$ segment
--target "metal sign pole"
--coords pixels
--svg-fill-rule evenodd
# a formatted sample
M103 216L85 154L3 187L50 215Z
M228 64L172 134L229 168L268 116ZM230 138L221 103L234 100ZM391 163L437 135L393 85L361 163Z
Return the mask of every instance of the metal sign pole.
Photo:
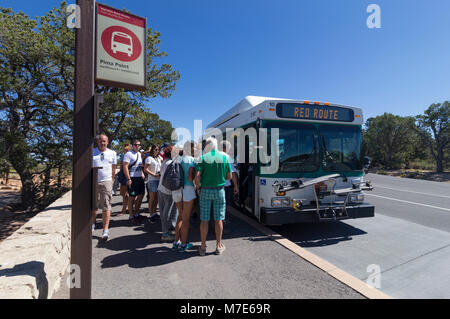
M95 0L76 0L77 5L80 10L81 25L76 31L75 64L75 95L73 141L73 174L72 197L72 220L71 243L71 265L75 265L80 271L80 283L70 289L70 299L91 299L92 253L92 233L91 226L93 195L93 171L92 166L93 158L94 124L94 78Z

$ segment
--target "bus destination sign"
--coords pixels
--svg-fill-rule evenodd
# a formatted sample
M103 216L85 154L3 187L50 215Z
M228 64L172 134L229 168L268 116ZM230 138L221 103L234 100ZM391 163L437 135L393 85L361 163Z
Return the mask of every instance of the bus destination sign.
M276 109L277 116L281 118L289 118L300 119L313 120L326 121L349 122L353 122L354 118L354 113L353 109L331 106L314 105L295 103L278 103Z

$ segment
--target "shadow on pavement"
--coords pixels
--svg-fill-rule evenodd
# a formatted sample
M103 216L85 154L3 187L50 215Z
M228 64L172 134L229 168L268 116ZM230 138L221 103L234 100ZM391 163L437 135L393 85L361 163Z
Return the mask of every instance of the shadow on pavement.
M118 228L129 228L125 235L118 237L111 238L105 242L99 236L93 236L93 241L97 240L96 248L119 252L121 253L109 255L103 258L101 262L101 268L106 268L119 267L125 265L134 268L140 268L158 266L187 259L193 257L199 257L198 250L201 240L200 241L199 223L194 221L190 227L188 241L193 243L194 245L191 249L183 253L172 251L172 243L161 243L161 225L159 221L153 224L146 221L139 224L133 224L125 217L121 219L111 219L110 224L111 231ZM246 223L235 217L230 212L227 216L222 237L224 241L231 238L240 238L251 241L260 241L265 240L270 241L271 239L254 229L249 227ZM210 220L207 241L215 242L215 238L214 222ZM214 252L210 252L206 255L214 254ZM209 247L212 243L208 243Z
M164 246L158 246L142 250L132 249L115 255L111 255L104 258L101 263L101 268L109 268L127 265L132 268L141 268L164 265L170 263L193 257L198 257L197 247L193 247L193 250L190 250L183 253L178 253L171 250L171 248Z
M303 247L316 247L334 245L344 241L350 241L355 236L367 234L365 231L342 222L336 222L321 223L313 224L315 223L307 224L295 224L279 226L272 226L271 228L288 239Z

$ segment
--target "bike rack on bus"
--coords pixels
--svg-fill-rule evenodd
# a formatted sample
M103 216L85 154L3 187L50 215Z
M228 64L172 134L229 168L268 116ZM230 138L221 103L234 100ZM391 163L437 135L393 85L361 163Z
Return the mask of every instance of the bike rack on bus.
M308 181L304 183L300 178L293 182L288 186L284 186L279 182L272 185L274 188L275 193L285 192L297 189L302 189L313 186L314 196L315 196L316 210L319 220L336 220L336 208L341 208L345 215L340 217L348 217L347 209L347 205L349 201L349 198L352 193L358 193L365 190L370 191L374 189L370 181L365 181L356 183L352 183L352 188L335 189L336 185L336 179L339 177L343 177L339 174L331 174ZM320 214L319 197L322 198L326 196L331 196L336 194L336 197L341 197L345 196L343 206L333 206L333 198L331 201L330 206L325 208L333 213L331 218L322 217ZM317 192L316 185L317 185L329 181L334 181L333 185L329 191L321 191Z

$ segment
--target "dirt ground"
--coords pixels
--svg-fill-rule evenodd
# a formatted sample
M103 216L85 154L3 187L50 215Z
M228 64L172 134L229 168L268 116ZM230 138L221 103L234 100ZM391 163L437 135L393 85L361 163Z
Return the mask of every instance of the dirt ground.
M21 197L21 182L19 176L16 174L10 174L10 178L6 186L4 179L0 179L0 242L8 237L34 216L40 212L38 211L27 211L14 209L20 203ZM64 185L71 185L71 179L70 177L63 180Z
M386 170L378 169L375 168L370 170L371 173L376 173L382 175L394 176L398 177L418 179L433 181L440 182L450 182L450 172L438 173L432 172L432 171L413 169Z
M21 182L17 176L11 176L7 186L4 183L4 181L1 181L0 188L0 241L4 240L12 234L25 223L36 214L23 211L12 211L12 205L20 202L20 196Z

